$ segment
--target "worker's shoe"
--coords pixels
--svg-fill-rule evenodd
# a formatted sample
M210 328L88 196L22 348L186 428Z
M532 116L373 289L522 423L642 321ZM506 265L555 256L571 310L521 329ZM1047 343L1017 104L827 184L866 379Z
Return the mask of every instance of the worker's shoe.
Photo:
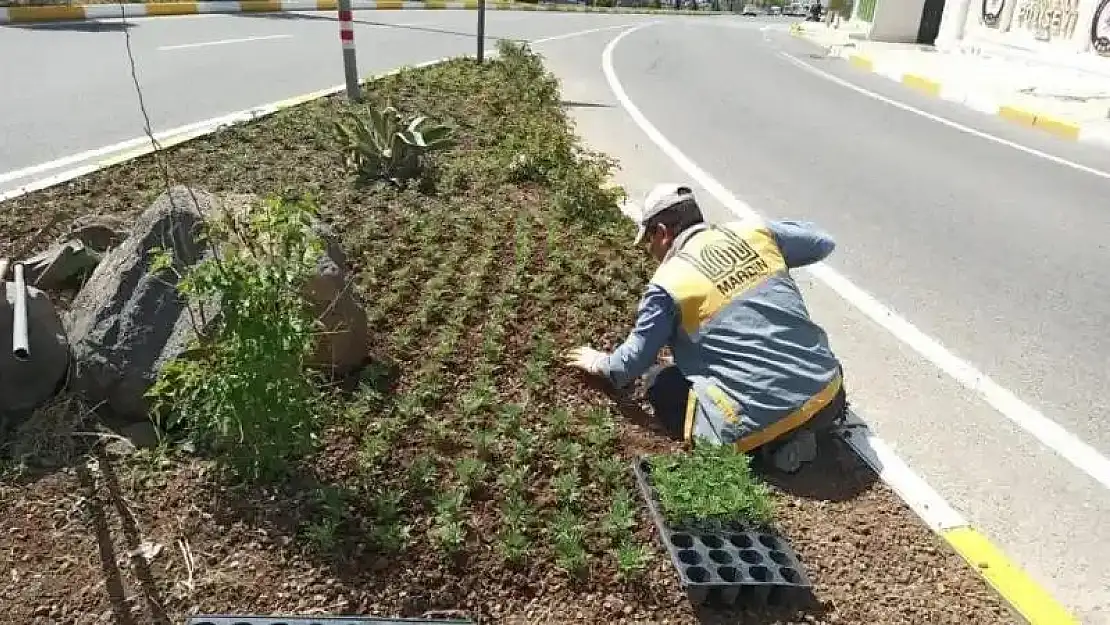
M803 429L794 433L790 438L769 451L770 464L777 470L785 473L792 474L800 470L804 465L817 459L817 441L815 433L807 429Z

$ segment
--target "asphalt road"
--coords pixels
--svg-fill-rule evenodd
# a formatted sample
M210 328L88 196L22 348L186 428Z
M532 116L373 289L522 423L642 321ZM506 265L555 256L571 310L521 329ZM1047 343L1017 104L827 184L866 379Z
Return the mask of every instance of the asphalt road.
M665 138L729 191L765 215L816 220L839 240L830 266L1097 451L1110 454L1110 426L1102 413L1102 387L1110 361L1101 329L1110 326L1110 216L1105 209L1110 173L1110 152L1055 140L917 93L834 60L813 57L816 49L786 35L782 22L734 18L675 18L490 12L490 35L535 40L560 80L584 138L621 160L620 182L639 193L659 179L687 179L673 157L654 144L626 110L631 101ZM854 407L933 487L1090 623L1110 623L1110 499L1104 486L1068 461L1075 449L1049 450L1043 429L1020 427L819 282L806 280L811 311L826 325L847 368ZM341 83L336 21L311 13L275 16L138 19L130 29L144 92L156 129L165 129ZM0 191L30 181L3 173L137 136L142 132L119 25L96 30L80 27L0 28L0 58L20 58L0 71L6 94L0 102ZM356 37L362 74L473 50L473 12L361 13ZM628 96L622 103L602 70L602 52L624 28L651 22L611 48L613 76ZM829 75L919 110L916 114L836 83ZM718 220L729 216L720 202L703 189L701 199ZM1014 147L1031 148L1095 170L1088 172ZM959 129L920 114L929 113L966 127ZM216 45L195 44L262 37Z

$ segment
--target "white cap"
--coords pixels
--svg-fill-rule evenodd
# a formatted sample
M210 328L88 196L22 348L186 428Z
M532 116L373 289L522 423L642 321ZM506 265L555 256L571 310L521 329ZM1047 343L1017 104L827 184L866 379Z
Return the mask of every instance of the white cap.
M677 183L661 183L654 186L650 192L645 196L642 206L630 201L625 201L621 207L622 213L634 221L638 227L638 231L634 244L638 245L642 244L647 233L646 225L659 214L684 202L693 200L693 192L689 185Z

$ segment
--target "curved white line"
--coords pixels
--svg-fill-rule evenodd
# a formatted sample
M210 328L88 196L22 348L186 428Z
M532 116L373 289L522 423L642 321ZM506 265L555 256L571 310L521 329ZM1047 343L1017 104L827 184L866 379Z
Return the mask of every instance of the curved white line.
M809 267L811 274L876 323L962 385L975 393L998 412L1016 424L1077 468L1110 490L1110 460L1086 443L994 381L988 376L920 330L909 321L823 262ZM738 217L758 215L752 207L738 198L684 154L659 131L630 99L613 68L613 53L617 45L627 36L651 24L644 24L625 30L611 40L602 53L602 70L614 95L628 114L653 142L688 175Z
M891 106L923 117L958 131L1044 159L1051 162L1106 179L1110 179L1110 173L1053 155L967 126L940 116L930 113L871 91L822 70L788 53L780 51L779 54L798 67L824 79Z

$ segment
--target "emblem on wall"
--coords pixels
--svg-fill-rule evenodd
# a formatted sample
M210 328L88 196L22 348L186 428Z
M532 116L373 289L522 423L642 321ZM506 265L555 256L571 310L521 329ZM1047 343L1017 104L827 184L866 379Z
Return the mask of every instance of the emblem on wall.
M1091 28L1091 40L1092 46L1097 53L1104 56L1110 56L1110 0L1102 0L1093 18Z
M1004 9L1006 0L982 0L981 14L982 20L985 25L991 27L997 27L999 23L1000 17Z

